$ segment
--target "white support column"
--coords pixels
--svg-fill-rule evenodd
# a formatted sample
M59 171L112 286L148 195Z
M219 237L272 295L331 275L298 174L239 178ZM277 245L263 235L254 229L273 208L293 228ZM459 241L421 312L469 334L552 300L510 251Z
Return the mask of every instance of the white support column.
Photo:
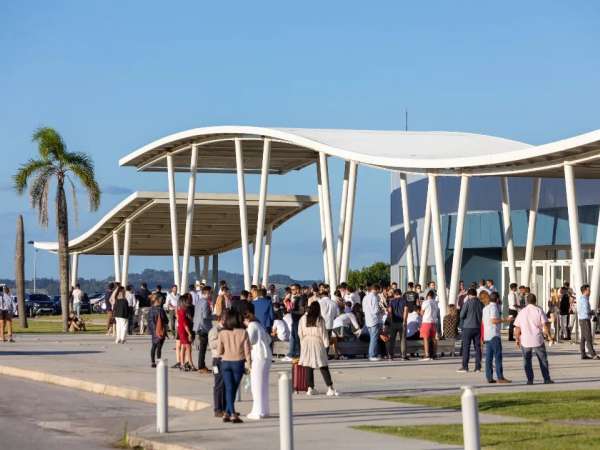
M344 175L342 187L342 191L340 205L340 216L336 252L336 273L341 274L341 264L343 249L343 238L345 225L347 204L348 190L349 179L350 161L345 161L344 170ZM340 282L341 280L341 275L340 276Z
M203 266L202 279L206 281L206 283L208 283L209 263L209 255L204 255L203 260Z
M431 207L432 232L435 258L435 262L437 278L437 291L441 318L445 317L447 306L445 270L445 261L442 242L440 214L439 210L437 190L437 176L429 173L429 191Z
M249 242L247 220L247 209L244 176L244 166L242 145L242 141L239 139L235 139L235 149L237 176L238 193L240 216L241 244L244 281L244 288L249 290L251 285L250 263L249 254Z
M120 252L119 237L117 232L113 230L113 250L114 264L115 282L120 282L121 277L120 258Z
M219 286L218 271L219 271L218 260L219 255L217 254L213 254L212 257L212 280L213 290L216 297L217 292L218 294L217 290Z
M566 195L568 212L569 226L571 249L571 267L574 284L573 289L576 293L580 293L580 287L584 284L584 279L582 267L581 243L580 238L578 213L576 195L574 170L571 164L565 163L564 167Z
M192 143L190 162L190 172L188 188L188 193L186 213L186 224L184 238L184 245L180 292L187 292L189 272L189 267L191 252L191 241L193 228L194 210L195 200L196 180L198 153L198 145Z
M429 248L431 229L431 211L430 190L428 185L427 190L427 195L425 208L423 222L423 230L421 248L421 254L419 266L419 277L418 282L424 290L425 289L425 285L428 280L426 280L428 265Z
M468 202L469 176L462 174L460 186L458 206L456 220L456 224L454 245L451 276L449 296L449 304L456 304L458 296L458 290L460 279L462 261L463 247L464 227L466 216Z
M413 237L411 232L410 213L409 209L407 179L406 173L400 173L400 183L401 199L403 218L403 223L405 242L404 249L405 247L405 255L407 271L407 282L414 282L415 276L412 241Z
M353 226L356 189L358 166L355 161L350 161L348 181L347 204L345 210L344 229L343 234L342 253L339 277L339 282L346 282L349 269Z
M323 264L323 279L325 283L329 284L329 270L326 246L325 225L324 218L323 195L322 190L322 186L320 174L319 164L317 161L317 189L319 205L320 224L321 236L320 245L321 249Z
M126 286L128 281L129 260L130 252L131 230L132 225L130 220L126 220L125 227L124 245L123 256L122 272L121 279L122 286Z
M195 281L200 280L201 276L200 261L200 257L198 256L194 256L194 263Z
M264 253L263 265L262 282L263 285L266 289L268 287L270 267L271 248L273 225L269 224L266 228L265 244Z
M180 292L182 292L181 285L179 261L179 255L178 232L177 222L175 181L174 172L173 157L170 153L167 157L168 181L170 216L171 237L172 249L172 260L173 268L174 284L178 286Z
M75 287L77 283L78 277L78 271L79 253L77 252L73 252L72 254L71 269L71 287Z
M590 288L591 289L590 296L590 304L592 311L596 310L598 306L598 297L600 294L600 211L599 214L598 223L596 237L594 254L594 258L591 277Z
M508 178L504 176L500 178L503 223L504 239L506 249L509 272L509 284L517 283L516 270L513 235L509 189Z
M525 286L530 286L531 278L533 255L535 237L537 216L538 209L539 205L541 185L541 179L540 177L532 179L532 190L530 208L529 213L528 226L524 265L523 265L521 284Z
M332 289L335 289L337 281L335 262L335 257L333 239L333 233L332 218L331 203L329 185L328 166L327 155L321 151L319 154L319 167L321 176L322 186L323 210L324 221L325 227L326 247L328 263L329 283Z
M271 139L264 139L259 196L259 204L257 222L256 235L254 251L252 285L258 285L259 281L260 270L263 246L263 239L265 224L267 193L270 159L271 147Z

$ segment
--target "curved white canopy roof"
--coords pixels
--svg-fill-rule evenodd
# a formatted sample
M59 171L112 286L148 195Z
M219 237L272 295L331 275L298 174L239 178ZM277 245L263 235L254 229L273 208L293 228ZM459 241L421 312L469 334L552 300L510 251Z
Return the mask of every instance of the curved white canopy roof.
M87 254L106 255L113 254L113 231L120 232L124 227L126 219L132 221L130 255L172 255L168 192L137 192L130 195L109 212L93 227L85 233L69 242L70 251ZM240 230L239 203L237 194L196 193L191 245L191 254L196 256L218 254L241 246ZM265 223L276 228L289 219L317 202L317 198L303 195L271 195L267 197ZM186 214L187 193L177 193L176 198L180 254L184 253L183 248ZM248 231L250 236L255 236L258 211L258 194L247 194ZM34 248L55 252L58 248L57 242L34 242Z
M539 146L492 136L468 133L433 131L384 131L362 130L270 128L242 126L219 126L193 129L170 135L155 141L133 152L120 160L121 166L132 166L144 171L166 171L166 155L172 153L177 171L189 171L190 150L192 143L200 145L198 167L201 172L235 172L234 138L243 140L244 164L246 172L259 172L264 138L272 139L271 172L280 174L303 168L315 161L319 152L383 169L420 173L432 172L451 175L469 174L476 175L529 175L533 173L547 177L564 176L561 167L565 160L577 163L576 176L583 178L595 178L600 176L600 163L594 163L600 156L600 130Z

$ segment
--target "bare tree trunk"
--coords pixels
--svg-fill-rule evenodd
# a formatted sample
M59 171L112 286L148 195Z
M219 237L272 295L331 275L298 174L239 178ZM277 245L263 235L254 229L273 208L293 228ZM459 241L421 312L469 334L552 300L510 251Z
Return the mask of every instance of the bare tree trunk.
M19 215L17 219L16 232L15 266L15 276L17 300L20 325L23 328L28 328L25 304L25 269L24 246L24 231L23 216Z
M58 252L60 279L60 293L63 327L63 332L68 332L69 302L69 264L68 231L68 214L66 198L64 190L64 179L59 178L57 184L57 194L56 201L58 240Z

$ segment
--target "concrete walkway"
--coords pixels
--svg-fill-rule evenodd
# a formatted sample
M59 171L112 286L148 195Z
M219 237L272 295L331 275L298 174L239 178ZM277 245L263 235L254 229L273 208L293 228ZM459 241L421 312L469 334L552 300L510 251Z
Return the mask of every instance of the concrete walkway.
M363 360L332 361L331 368L336 388L343 394L337 398L318 396L294 395L295 440L297 448L367 448L371 445L381 449L404 447L417 449L450 448L430 443L352 430L351 426L360 424L383 425L402 425L436 423L461 423L460 414L455 411L392 403L374 399L382 396L445 393L458 393L461 385L473 385L481 392L525 390L563 390L600 387L600 361L580 361L575 345L563 344L549 348L550 369L556 384L525 386L520 356L505 344L505 375L516 382L511 385L487 385L482 374L459 374L455 371L459 364L458 357L423 363L418 361L373 363ZM155 374L149 363L149 336L134 336L124 345L116 345L105 335L19 335L15 344L0 344L0 371L5 367L40 372L82 381L80 389L91 382L150 393L155 390ZM257 422L248 421L241 425L224 424L212 415L212 376L170 370L170 395L197 402L203 409L182 413L170 421L171 434L156 437L151 424L136 431L135 436L153 441L206 450L248 448L254 445L266 449L279 449L276 395L278 371L289 370L290 364L276 362L273 366L270 383L272 418ZM243 415L251 409L250 394L243 391L239 410ZM163 356L174 362L173 341L166 341ZM510 420L506 418L481 415L482 422ZM316 377L317 389L325 388L317 372Z

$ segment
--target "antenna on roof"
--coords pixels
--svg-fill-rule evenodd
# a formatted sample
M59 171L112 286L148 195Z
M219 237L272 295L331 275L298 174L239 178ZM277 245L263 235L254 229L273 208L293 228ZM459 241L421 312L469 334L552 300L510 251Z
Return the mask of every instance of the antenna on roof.
M405 109L405 131L408 131L408 111L409 110Z

